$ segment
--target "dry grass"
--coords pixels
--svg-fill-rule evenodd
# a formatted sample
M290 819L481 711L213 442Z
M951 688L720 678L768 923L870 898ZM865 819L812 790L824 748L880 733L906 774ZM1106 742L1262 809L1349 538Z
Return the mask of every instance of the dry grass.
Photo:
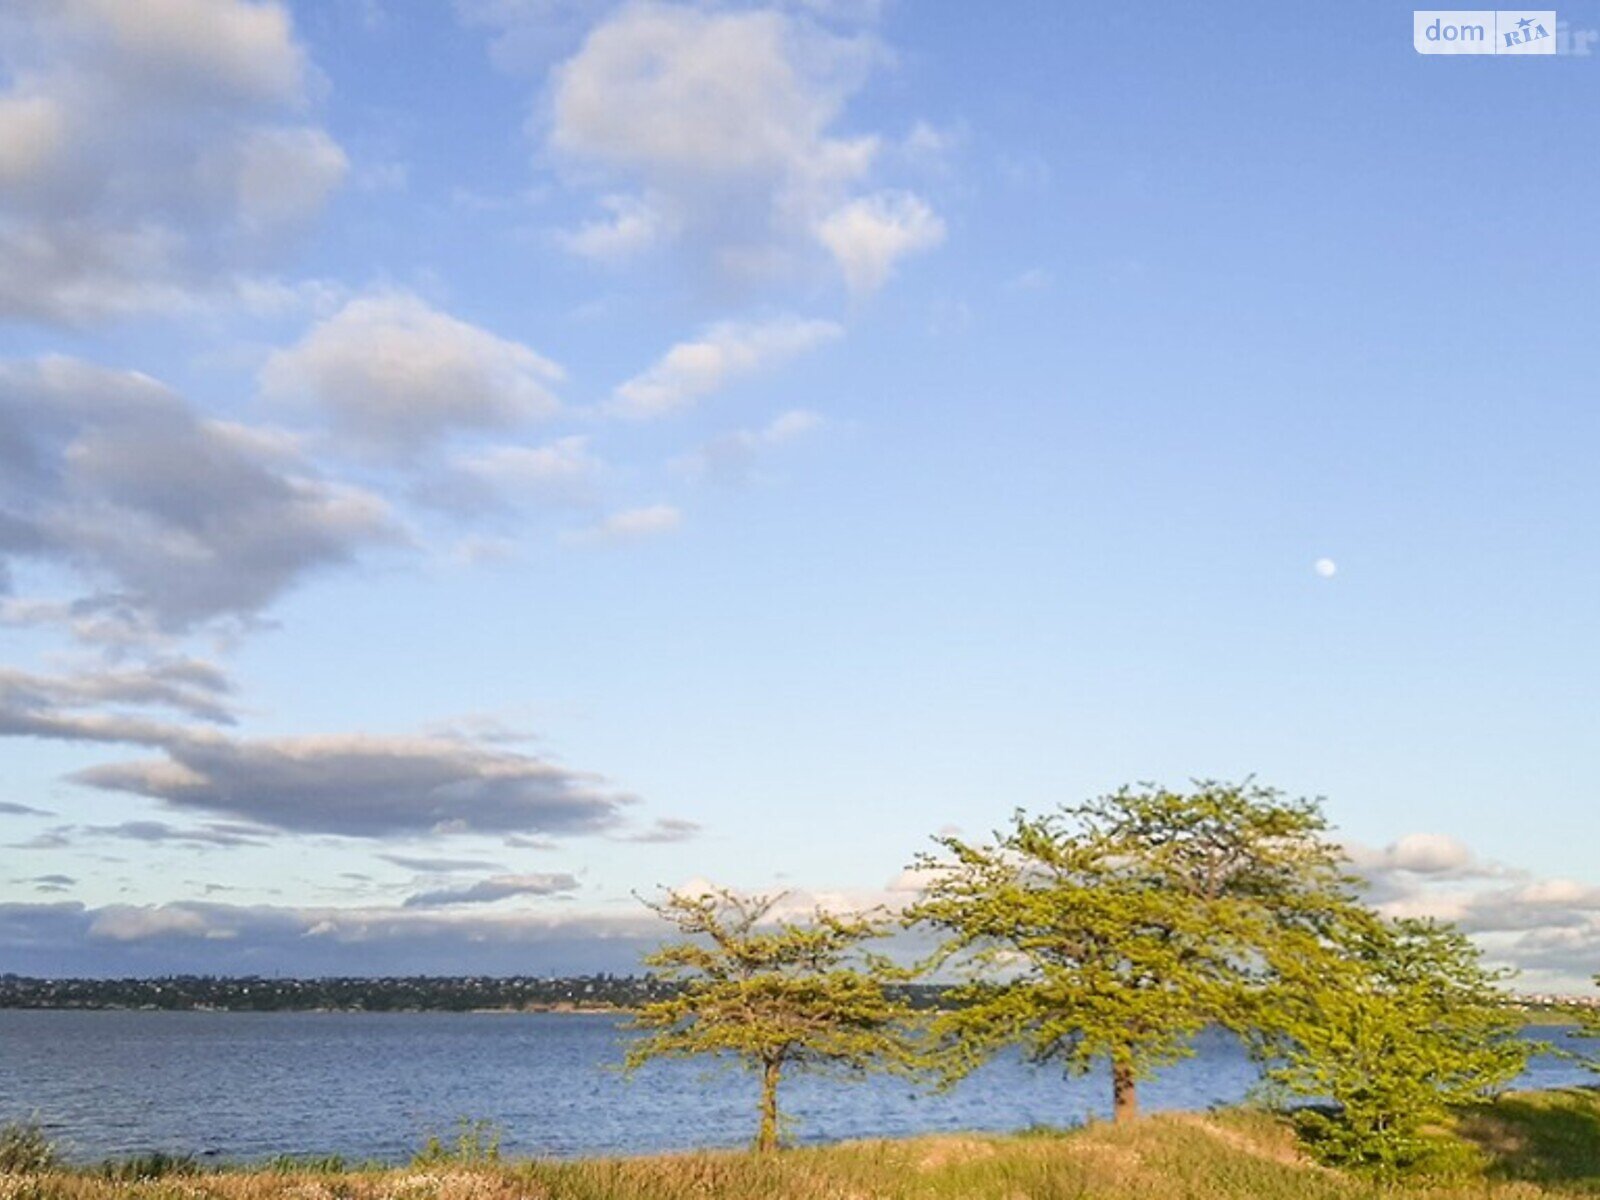
M705 1200L1076 1200L1093 1196L1154 1200L1372 1200L1397 1194L1375 1182L1320 1168L1305 1159L1284 1123L1264 1113L1158 1115L1126 1129L1100 1125L1064 1134L942 1136L797 1149L766 1157L724 1152L610 1160L513 1163L343 1172L225 1171L128 1181L79 1171L0 1175L0 1200ZM1600 1095L1567 1092L1512 1099L1508 1108L1483 1109L1462 1121L1462 1132L1487 1150L1490 1167L1482 1177L1409 1186L1404 1191L1434 1200L1526 1200L1600 1192Z

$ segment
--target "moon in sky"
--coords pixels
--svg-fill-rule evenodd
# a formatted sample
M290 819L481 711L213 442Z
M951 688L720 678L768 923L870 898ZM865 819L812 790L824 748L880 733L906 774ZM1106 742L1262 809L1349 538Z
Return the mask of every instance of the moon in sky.
M1314 569L1317 575L1325 579L1332 579L1337 573L1338 567L1335 561L1330 558L1324 557L1315 560Z

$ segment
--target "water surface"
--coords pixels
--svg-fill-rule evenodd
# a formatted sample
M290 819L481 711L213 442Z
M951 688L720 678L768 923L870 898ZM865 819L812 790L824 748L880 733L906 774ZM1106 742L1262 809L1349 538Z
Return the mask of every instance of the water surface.
M744 1074L687 1063L654 1064L628 1081L613 1070L627 1038L624 1017L606 1014L308 1013L222 1013L0 1010L0 1120L36 1115L77 1161L159 1150L241 1162L283 1154L337 1153L353 1160L404 1161L431 1132L451 1137L460 1118L490 1120L503 1130L503 1151L514 1156L605 1155L744 1144L753 1133L754 1085ZM798 1076L784 1083L784 1106L796 1119L795 1138L809 1142L954 1130L1013 1130L1034 1125L1066 1126L1108 1113L1110 1084L1100 1075L1065 1080L1058 1069L1032 1067L1012 1057L996 1061L947 1093L931 1095L882 1076L846 1083ZM1199 1109L1243 1099L1257 1078L1254 1068L1231 1037L1211 1033L1200 1038L1196 1056L1142 1086L1141 1102L1147 1109ZM1529 1071L1528 1087L1592 1081L1587 1072L1559 1060L1539 1059ZM1528 1035L1557 1041L1562 1031L1539 1028Z

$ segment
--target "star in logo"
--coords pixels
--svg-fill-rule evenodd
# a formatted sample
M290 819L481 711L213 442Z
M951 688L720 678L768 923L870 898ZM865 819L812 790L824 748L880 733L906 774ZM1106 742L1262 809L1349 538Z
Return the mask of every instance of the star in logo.
M1525 30L1534 22L1529 18L1525 17L1517 22L1519 29Z

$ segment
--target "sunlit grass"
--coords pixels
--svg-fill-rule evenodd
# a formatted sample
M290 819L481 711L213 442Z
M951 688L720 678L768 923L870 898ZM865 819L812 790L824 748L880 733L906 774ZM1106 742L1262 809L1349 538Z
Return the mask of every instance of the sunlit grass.
M342 1172L334 1160L278 1160L260 1167L192 1172L186 1165L158 1176L129 1170L81 1169L0 1174L0 1200L703 1200L709 1197L741 1200L1060 1200L1094 1197L1136 1197L1142 1200L1374 1200L1397 1195L1394 1186L1317 1166L1306 1157L1287 1122L1267 1112L1232 1110L1214 1114L1162 1114L1123 1128L1100 1124L1072 1131L1032 1131L1023 1135L949 1135L799 1148L762 1156L733 1151L570 1162L457 1160L447 1152L402 1169L359 1168ZM1440 1200L1518 1200L1600 1193L1600 1093L1584 1088L1520 1094L1462 1115L1456 1127L1462 1137L1481 1150L1469 1175L1404 1183L1400 1191Z

